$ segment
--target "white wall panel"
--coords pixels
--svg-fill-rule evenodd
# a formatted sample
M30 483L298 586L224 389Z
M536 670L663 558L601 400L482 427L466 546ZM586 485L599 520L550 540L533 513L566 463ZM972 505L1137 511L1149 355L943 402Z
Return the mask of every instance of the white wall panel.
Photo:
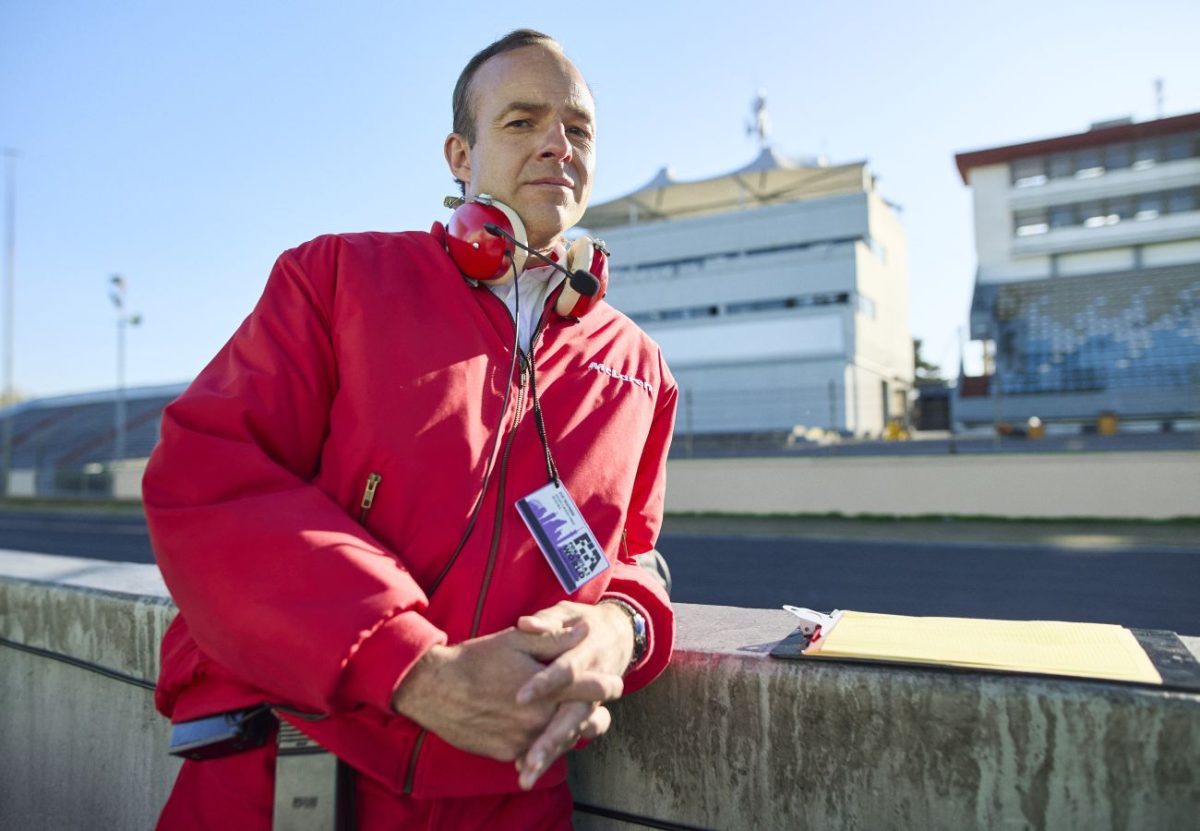
M673 367L707 363L725 363L783 358L843 354L845 346L845 331L841 312L787 317L768 320L648 329L651 335L660 345L669 364Z

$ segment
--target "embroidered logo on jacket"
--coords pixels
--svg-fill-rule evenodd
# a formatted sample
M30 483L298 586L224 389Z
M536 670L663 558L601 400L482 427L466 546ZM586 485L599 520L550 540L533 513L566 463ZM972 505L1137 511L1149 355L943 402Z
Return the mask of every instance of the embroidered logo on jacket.
M630 383L643 389L649 394L653 396L653 387L647 382L638 378L618 372L605 364L593 361L588 365L587 369L599 372L617 380Z

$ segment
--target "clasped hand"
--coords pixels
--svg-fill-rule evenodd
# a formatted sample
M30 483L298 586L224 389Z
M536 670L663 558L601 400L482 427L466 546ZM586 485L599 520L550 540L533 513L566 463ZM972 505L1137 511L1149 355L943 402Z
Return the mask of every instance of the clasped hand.
M622 676L633 650L632 630L625 612L613 604L587 605L565 601L518 620L516 627L454 645L433 647L409 673L394 695L393 707L458 748L500 760L515 760L522 788L529 789L553 762L583 738L595 738L607 731L612 719L602 703L619 698L623 691Z

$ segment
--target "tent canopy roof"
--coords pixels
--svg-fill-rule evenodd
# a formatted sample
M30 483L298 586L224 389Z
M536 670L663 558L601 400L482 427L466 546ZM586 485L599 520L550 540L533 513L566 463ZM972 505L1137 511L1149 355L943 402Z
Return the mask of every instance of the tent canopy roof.
M797 160L786 157L767 147L750 163L732 172L700 180L684 181L677 179L668 167L663 167L644 185L629 194L589 207L579 224L591 230L603 230L637 223L700 216L748 207L789 202L844 193L870 191L872 180L864 161L832 166L823 160L814 158Z

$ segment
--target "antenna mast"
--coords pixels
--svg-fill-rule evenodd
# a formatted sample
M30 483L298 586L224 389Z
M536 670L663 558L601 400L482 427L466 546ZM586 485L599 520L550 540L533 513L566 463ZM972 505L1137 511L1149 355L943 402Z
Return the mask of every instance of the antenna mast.
M766 101L766 91L760 87L752 103L751 112L751 118L746 125L746 136L756 136L761 150L768 148L770 143L768 137L770 129L770 123Z

